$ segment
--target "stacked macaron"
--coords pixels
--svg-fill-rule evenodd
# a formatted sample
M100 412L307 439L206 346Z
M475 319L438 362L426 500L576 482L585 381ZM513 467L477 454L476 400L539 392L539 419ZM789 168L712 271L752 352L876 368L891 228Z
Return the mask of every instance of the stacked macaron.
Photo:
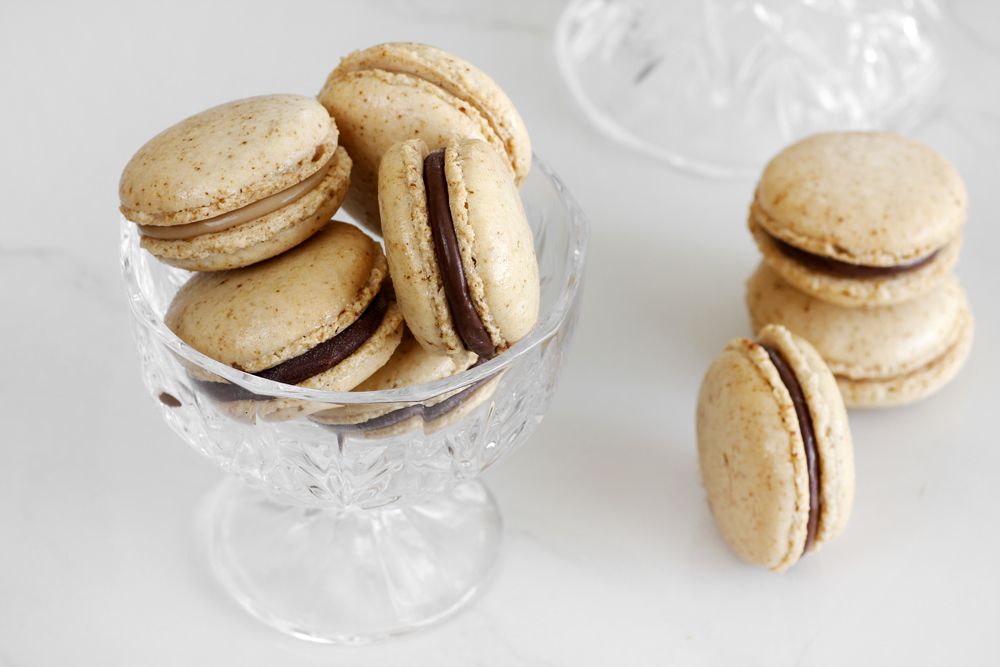
M531 146L519 114L494 81L473 66L434 47L415 44L384 44L347 56L330 75L318 99L296 95L267 95L224 104L187 118L148 141L127 164L120 181L121 213L138 227L142 247L167 264L195 272L172 301L164 321L186 344L219 362L276 382L334 391L388 389L446 378L505 351L529 332L538 319L540 288L533 240L517 187L530 170ZM440 428L487 398L496 386L496 377L419 406L340 407L259 396L199 368L188 369L200 391L233 417L284 419L310 413L318 423L350 426L371 434L391 433L423 422ZM354 225L330 220L344 201L371 234L385 233L384 247Z
M822 133L783 149L765 168L750 209L749 227L765 259L747 285L747 303L755 331L775 322L808 339L826 360L836 376L848 407L890 406L919 400L938 390L957 374L967 357L973 333L972 317L963 290L951 272L958 258L966 212L966 192L960 175L948 161L926 146L892 133Z
M749 227L765 259L747 283L747 302L757 339L734 339L712 364L703 381L697 407L697 437L701 474L711 511L724 538L742 559L780 572L845 529L855 489L852 444L845 406L885 406L915 401L934 392L954 377L967 358L972 336L972 318L963 290L951 271L957 259L966 209L966 193L960 176L946 160L927 147L897 135L878 133L835 133L812 136L783 150L764 169L750 211Z

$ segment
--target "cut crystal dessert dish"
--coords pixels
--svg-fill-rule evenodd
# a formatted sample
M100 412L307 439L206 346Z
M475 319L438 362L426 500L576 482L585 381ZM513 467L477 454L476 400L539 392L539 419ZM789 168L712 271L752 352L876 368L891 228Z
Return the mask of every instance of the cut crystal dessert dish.
M364 643L412 631L452 615L477 595L497 563L501 539L500 512L478 476L529 438L547 410L575 326L588 234L587 222L556 175L538 159L520 191L533 234L541 285L541 307L538 325L510 349L463 372L438 381L391 390L358 392L328 392L273 382L217 362L182 342L163 322L172 298L191 273L164 264L140 248L137 226L122 220L121 259L144 382L166 422L181 438L230 474L208 500L204 523L210 564L227 591L248 611L270 625L300 638L333 643Z

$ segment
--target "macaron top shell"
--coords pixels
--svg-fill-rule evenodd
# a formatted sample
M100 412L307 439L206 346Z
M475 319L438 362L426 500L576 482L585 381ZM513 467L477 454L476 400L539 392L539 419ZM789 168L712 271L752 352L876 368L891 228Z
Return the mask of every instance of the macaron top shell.
M397 142L420 137L433 149L442 148L451 136L475 137L487 142L503 155L518 184L530 171L531 153L530 140L516 108L493 80L473 66L436 48L419 44L395 43L380 45L348 55L331 73L317 97L336 119L341 131L340 140L354 160L351 187L344 206L371 229L379 231L378 172L381 158Z
M958 340L968 307L964 292L953 274L946 276L940 284L922 297L894 305L850 308L828 303L798 291L765 264L761 265L747 283L747 303L755 330L768 323L779 323L812 342L835 375L858 379L887 378L910 372L927 364L942 354Z
M469 63L435 47L417 43L386 43L352 53L343 59L330 78L353 72L376 70L405 75L431 83L474 109L487 120L491 134L495 136L506 155L518 183L526 177L531 165L531 143L522 119L510 99L490 77ZM486 140L494 144L493 137L486 136Z
M789 146L768 163L760 180L751 214L768 233L804 251L849 263L870 266L896 266L928 256L958 235L965 220L967 195L961 176L945 158L926 146L896 134L872 132L820 133Z
M341 332L357 319L380 290L387 275L386 261L378 244L352 225L334 221L304 243L277 257L242 269L194 275L178 292L165 317L166 324L184 341L207 356L248 372L258 372L301 354Z
M725 539L742 559L782 572L801 558L807 539L809 511L809 478L804 443L792 399L762 343L773 348L786 360L800 384L813 422L821 479L821 503L814 549L838 534L845 524L853 498L853 461L846 413L833 377L810 345L779 327L766 327L759 342L742 339L733 340L709 368L700 390L697 413L698 448L702 478L715 519Z
M333 156L338 144L338 128L320 103L312 98L299 95L269 95L240 100L217 106L188 118L165 130L146 143L130 160L122 174L119 189L122 213L131 221L145 225L177 225L208 219L277 193L301 182L316 172Z

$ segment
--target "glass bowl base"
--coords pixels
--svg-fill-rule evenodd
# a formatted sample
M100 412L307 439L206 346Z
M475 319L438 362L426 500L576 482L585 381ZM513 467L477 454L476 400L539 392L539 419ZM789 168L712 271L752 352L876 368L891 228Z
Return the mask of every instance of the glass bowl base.
M206 510L209 557L215 573L228 592L253 615L269 625L301 639L334 644L362 644L408 633L450 617L471 601L488 580L498 560L502 526L497 504L484 485L477 481L466 482L422 504L374 509L323 509L280 504L238 480L227 480L210 496Z

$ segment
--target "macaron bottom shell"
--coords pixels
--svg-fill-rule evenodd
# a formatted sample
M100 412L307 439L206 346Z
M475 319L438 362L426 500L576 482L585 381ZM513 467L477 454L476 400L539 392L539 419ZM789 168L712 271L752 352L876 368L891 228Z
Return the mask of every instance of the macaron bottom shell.
M357 433L368 439L389 438L416 430L428 435L456 424L489 399L495 391L503 374L502 372L467 387L444 394L431 401L419 404L388 404L371 407L366 411L355 406L347 406L312 414L311 419L336 431Z
M754 331L758 332L768 324L779 324L811 342L833 372L848 407L874 407L898 405L922 399L941 388L956 375L967 357L972 340L973 320L965 293L956 277L950 274L926 294L903 303L877 306L845 307L823 301L798 290L763 262L747 282L746 302Z
M352 162L343 147L337 147L327 174L316 188L287 205L255 220L218 232L205 234L188 239L166 240L142 236L140 245L163 262L179 268L195 271L217 271L244 267L273 257L301 243L323 228L340 207L348 192Z
M356 351L336 365L296 385L306 388L340 392L350 391L385 365L402 339L404 326L401 313L395 303L390 303L379 327ZM328 403L286 398L272 398L228 400L220 399L214 392L202 391L223 412L240 421L252 422L258 419L269 421L285 421L313 414L330 408Z
M970 311L966 310L963 314L957 338L942 354L919 368L901 375L881 378L853 378L840 376L836 378L846 405L852 408L875 408L901 406L922 400L939 391L954 379L965 364L970 353L974 336L974 321Z

